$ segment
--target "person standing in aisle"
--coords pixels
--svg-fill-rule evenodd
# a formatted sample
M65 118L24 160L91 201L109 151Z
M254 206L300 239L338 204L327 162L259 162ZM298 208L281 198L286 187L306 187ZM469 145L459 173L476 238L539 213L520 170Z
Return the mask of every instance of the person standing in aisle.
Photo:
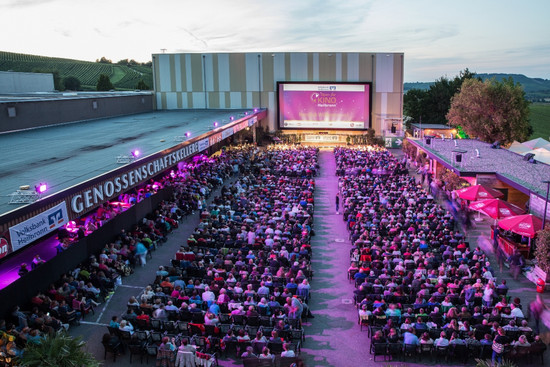
M339 212L339 208L340 198L338 193L337 192L335 200L336 213L338 216Z

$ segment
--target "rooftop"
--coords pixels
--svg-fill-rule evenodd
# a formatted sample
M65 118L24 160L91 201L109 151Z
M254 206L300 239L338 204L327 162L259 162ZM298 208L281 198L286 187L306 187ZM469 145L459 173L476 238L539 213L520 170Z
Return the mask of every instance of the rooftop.
M48 184L47 196L122 166L116 163L116 156L121 155L129 155L135 149L140 150L140 156L144 157L179 144L174 138L189 132L191 139L214 129L214 121L218 122L219 127L231 123L230 117L241 118L246 110L169 110L68 124L10 133L0 134L1 177L0 182L0 215L21 207L21 205L8 204L11 198L9 194L16 191L21 185L28 185L32 188L41 181Z
M448 125L440 124L425 124L413 123L410 125L416 128L417 128L437 130L446 130L453 129L453 127L449 127Z
M152 91L141 91L137 90L135 91L124 91L102 92L81 92L83 91L73 92L68 91L64 92L45 92L23 93L6 93L0 94L0 103L17 102L39 101L44 100L74 99L87 98L104 98L125 96L138 95L142 94L144 95L148 95L152 94Z
M425 140L413 139L408 138L415 144L419 146L444 162L446 166L453 167L455 171L459 171L463 175L479 173L497 174L506 178L534 192L543 197L546 195L546 185L541 181L550 179L550 165L542 163L532 164L525 161L523 156L505 149L492 149L490 144L476 140L466 139L458 139L455 147L455 140L445 139L446 140L431 138L431 145L426 145ZM465 157L459 165L452 160L453 151L457 149L464 150L467 152ZM479 152L481 157L477 158L476 148Z

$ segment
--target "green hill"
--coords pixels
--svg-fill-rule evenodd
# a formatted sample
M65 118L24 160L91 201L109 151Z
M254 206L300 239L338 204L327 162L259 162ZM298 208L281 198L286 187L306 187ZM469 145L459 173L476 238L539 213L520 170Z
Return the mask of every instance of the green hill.
M141 79L152 89L153 82L152 77L152 70L150 65L138 64L127 64L129 65L83 61L70 59L48 57L15 53L0 51L0 71L31 72L58 72L61 79L71 76L75 77L79 79L83 90L95 90L100 73L108 75L115 88L121 90L131 90L136 89L138 83Z
M483 80L494 78L498 81L511 77L516 83L520 83L524 89L527 99L534 102L547 102L550 97L550 80L539 78L530 78L520 74L490 73L483 74L475 74ZM409 83L404 83L404 93L411 89L419 89L424 90L429 89L433 82L413 82Z

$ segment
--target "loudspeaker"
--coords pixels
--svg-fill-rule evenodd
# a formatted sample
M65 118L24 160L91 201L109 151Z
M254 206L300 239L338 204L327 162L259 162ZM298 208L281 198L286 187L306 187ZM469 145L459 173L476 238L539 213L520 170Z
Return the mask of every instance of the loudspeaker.
M462 161L462 154L457 154L455 158L455 161L459 163Z
M523 160L525 161L529 161L536 155L532 153L527 153L526 155L525 153Z
M426 138L426 144L429 145L431 144L431 138Z
M396 132L396 127L397 126L393 125L391 127L391 133L395 134Z

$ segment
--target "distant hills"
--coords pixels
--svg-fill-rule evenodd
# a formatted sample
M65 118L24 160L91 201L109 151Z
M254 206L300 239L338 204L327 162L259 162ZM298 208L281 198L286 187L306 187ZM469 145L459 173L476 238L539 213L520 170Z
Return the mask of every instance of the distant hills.
M550 80L539 78L530 78L524 75L520 74L490 73L483 74L475 74L483 80L494 78L498 81L511 77L516 83L520 83L523 87L525 91L527 99L531 101L544 102L550 101ZM413 82L411 83L404 83L404 93L411 89L427 89L435 82Z
M82 90L95 90L100 75L104 74L108 75L116 90L135 90L142 79L148 87L152 89L153 83L151 63L146 64L138 63L133 60L122 60L116 63L112 63L104 58L97 62L82 61L78 60L30 55L0 51L0 71L31 72L45 72L54 73L54 79L59 78L62 80L68 77L75 77L80 81Z

